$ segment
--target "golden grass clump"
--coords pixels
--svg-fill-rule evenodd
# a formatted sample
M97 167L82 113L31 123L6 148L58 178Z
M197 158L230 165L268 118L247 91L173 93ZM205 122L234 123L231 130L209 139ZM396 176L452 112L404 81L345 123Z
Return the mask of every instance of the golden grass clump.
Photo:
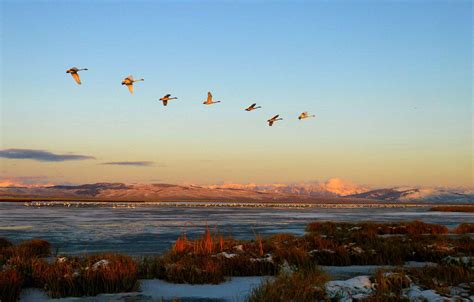
M185 234L178 237L174 244L172 248L173 252L178 253L190 253L204 255L210 255L218 251L223 251L226 244L226 240L222 237L224 236L216 235L213 236L207 224L205 231L202 237L198 239L194 240L189 240Z

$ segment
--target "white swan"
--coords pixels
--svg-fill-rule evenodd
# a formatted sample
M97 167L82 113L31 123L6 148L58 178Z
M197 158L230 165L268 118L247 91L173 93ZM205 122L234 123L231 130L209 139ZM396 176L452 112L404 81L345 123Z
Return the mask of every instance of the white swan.
M213 97L211 93L212 92L208 92L208 95L207 100L202 103L206 105L211 105L216 103L220 103L222 101L213 101Z
M164 106L167 106L169 100L177 99L177 97L171 97L171 94L167 94L158 100L162 101Z
M261 106L256 106L256 103L253 103L253 104L249 106L249 107L244 110L249 111L255 110L261 108Z
M78 73L79 71L88 70L87 68L79 69L76 67L72 67L66 71L66 73L70 73L72 77L73 77L77 84L81 85L81 81Z
M135 81L132 75L127 76L129 77L124 78L123 82L122 80L122 85L126 85L131 93L133 94L134 90L133 85L134 83L140 81L144 81L144 79L143 78L136 80Z
M275 115L275 116L271 118L268 120L267 121L270 127L271 126L272 126L274 122L281 120L283 119L278 117L280 116L279 115Z
M300 120L312 117L315 117L315 115L309 115L308 112L304 112L300 114L298 118Z

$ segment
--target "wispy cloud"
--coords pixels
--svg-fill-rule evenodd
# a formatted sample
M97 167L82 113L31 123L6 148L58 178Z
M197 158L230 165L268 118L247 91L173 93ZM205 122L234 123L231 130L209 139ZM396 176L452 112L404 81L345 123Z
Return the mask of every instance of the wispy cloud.
M148 167L155 165L154 164L154 162L150 161L117 161L115 162L105 162L101 164L104 165L108 165L127 166Z
M69 161L80 160L95 159L94 157L85 155L69 154L56 154L48 151L31 149L5 149L0 151L0 157L4 158L13 159L26 159L47 162L56 162Z

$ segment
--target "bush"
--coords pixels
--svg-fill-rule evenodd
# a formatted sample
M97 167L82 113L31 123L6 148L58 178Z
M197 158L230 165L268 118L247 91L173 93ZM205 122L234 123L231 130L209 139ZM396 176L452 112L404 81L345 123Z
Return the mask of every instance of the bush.
M222 267L220 263L217 259L208 256L196 255L182 257L174 263L166 264L165 267L166 271L165 278L168 281L175 283L204 284L217 284L225 280Z
M407 276L405 272L401 270L397 270L394 272L379 269L376 272L375 277L376 289L374 294L370 297L364 300L364 302L388 302L409 301L409 299L403 296L403 289L410 287L411 283L411 279Z
M474 273L470 270L462 265L444 264L445 265L428 266L417 268L408 269L407 274L413 279L414 283L427 288L433 289L440 293L449 294L450 290L449 286L456 286L462 283L466 283L470 285L470 291L474 292Z
M18 301L20 295L21 289L23 282L23 280L19 272L14 269L9 269L4 271L0 271L0 301L5 302L14 302Z
M33 287L42 288L44 285L42 278L42 274L46 269L48 265L44 259L34 258L27 258L16 256L14 256L7 261L6 266L14 269L22 276L23 282L23 287Z
M11 247L13 245L10 241L3 237L0 237L0 249L7 248L7 247Z
M456 227L453 231L453 232L457 234L461 234L474 233L474 223L462 223Z
M46 257L50 255L51 251L51 247L50 243L45 240L37 239L26 241L21 243L15 247L15 255L28 258L29 257Z
M291 301L296 302L319 301L326 299L325 289L324 285L328 281L328 277L315 267L305 269L301 269L291 274L281 274L271 281L267 281L253 290L247 300L249 302L283 302Z
M117 254L101 254L91 256L85 259L81 262L77 259L68 260L52 264L43 272L42 279L45 285L45 289L52 298L56 298L72 296L94 296L101 293L110 293L134 291L139 288L137 266L131 257Z

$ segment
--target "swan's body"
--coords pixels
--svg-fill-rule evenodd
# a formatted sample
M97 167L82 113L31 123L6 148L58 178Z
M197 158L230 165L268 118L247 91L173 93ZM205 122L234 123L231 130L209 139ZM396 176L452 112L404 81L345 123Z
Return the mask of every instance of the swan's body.
M70 73L72 77L73 77L77 84L81 85L81 81L78 73L79 71L88 70L87 68L80 69L76 67L72 67L66 71L66 73Z
M127 76L129 77L124 78L124 79L121 84L127 86L131 94L132 92L132 95L134 90L133 86L134 82L143 81L145 80L143 78L136 80L134 79L132 75Z
M206 105L211 105L216 103L220 103L220 101L213 101L213 97L211 93L212 92L208 92L207 100L202 103Z
M171 97L171 94L168 94L159 99L161 101L162 101L164 106L167 106L169 100L173 100L178 98L176 97Z
M249 111L255 110L261 108L261 106L256 106L256 103L253 103L253 104L249 106L249 107L244 110Z
M278 117L280 116L279 115L275 115L275 116L271 118L268 120L267 121L270 127L271 126L272 126L274 122L281 120L283 119Z
M315 115L309 115L308 112L304 112L300 114L298 118L300 120L312 117L315 117Z

